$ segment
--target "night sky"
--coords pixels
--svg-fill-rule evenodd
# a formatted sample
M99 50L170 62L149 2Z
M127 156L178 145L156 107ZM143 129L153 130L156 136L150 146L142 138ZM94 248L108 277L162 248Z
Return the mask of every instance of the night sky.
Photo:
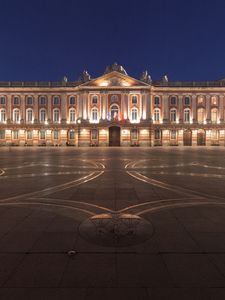
M66 75L70 81L76 80L83 70L87 69L93 78L102 75L106 66L116 62L123 65L129 75L139 78L141 72L147 69L155 81L159 79L166 73L170 80L217 80L225 77L225 0L185 0L154 0L116 0L112 1L90 0L77 1L67 0L13 0L0 0L0 80L31 80L46 80L53 81L60 80Z

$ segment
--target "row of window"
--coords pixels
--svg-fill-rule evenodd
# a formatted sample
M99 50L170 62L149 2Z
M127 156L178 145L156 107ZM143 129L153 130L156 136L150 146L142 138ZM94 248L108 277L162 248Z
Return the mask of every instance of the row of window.
M197 109L197 119L198 123L203 123L205 120L205 110L204 108L201 108ZM183 114L183 121L187 123L189 123L191 120L191 113L190 109L184 109ZM218 121L218 109L214 108L212 109L211 110L211 122L213 123L217 123ZM157 108L155 109L154 110L154 114L153 118L154 122L160 122L161 118L161 110ZM176 122L177 120L177 110L175 109L171 109L170 112L170 121L172 122Z
M119 107L116 105L112 105L110 109L110 114L108 119L115 120L119 120ZM197 111L197 121L202 124L205 120L205 109L200 107ZM91 121L95 123L99 122L99 113L97 108L93 108L91 111ZM184 109L183 114L183 121L187 123L191 122L191 113L190 109ZM31 123L33 122L34 116L33 110L29 108L26 111L26 122ZM16 108L13 110L13 114L12 118L15 123L20 123L20 110ZM153 118L154 122L160 122L161 118L161 110L158 108L154 109ZM45 109L39 109L39 121L44 123L47 119L47 113ZM138 109L134 107L131 110L131 122L138 122ZM73 123L76 122L76 111L73 107L69 111L69 122ZM218 109L214 108L211 111L211 121L215 124L218 120ZM53 122L60 122L60 110L57 108L53 110ZM170 109L170 122L177 122L177 109ZM6 122L6 110L1 108L0 113L0 122L2 123Z
M47 97L45 96L39 96L39 105L43 105L41 106L47 105ZM53 105L60 105L61 99L59 96L53 96L52 101ZM12 104L16 106L16 105L20 105L21 100L19 96L14 96L12 100L13 101ZM34 104L34 98L31 96L27 96L26 99L26 104L31 106L32 105ZM76 103L76 98L75 96L71 96L70 98L69 96L69 105L75 105ZM6 98L5 96L1 96L0 99L0 104L2 105L6 105Z
M169 97L170 103L170 105L175 106L178 104L178 97L176 96L171 96ZM186 96L183 98L183 102L185 106L189 106L191 103L191 98L190 96ZM197 101L197 102L199 105L203 105L205 102L205 97L203 96L198 96ZM218 98L216 96L212 96L211 99L211 105L218 105ZM159 96L155 96L154 99L154 105L160 105L160 98Z
M61 100L60 96L53 96L52 100L53 105L60 105ZM47 97L45 96L39 96L39 105L47 105ZM170 101L170 105L177 105L178 101L178 97L176 96L171 96L169 97ZM29 105L33 105L34 101L34 100L33 96L27 96L26 99L26 104ZM198 96L197 101L198 105L203 105L205 102L205 97L203 96ZM189 96L185 96L183 100L185 105L187 106L191 104L191 97ZM20 97L18 96L13 96L13 105L20 105ZM69 99L69 105L75 105L76 103L76 97L74 96L70 96ZM212 96L211 99L211 105L218 105L218 100L217 96ZM138 103L138 99L136 95L132 95L131 97L131 101L134 106ZM154 96L154 105L160 105L160 100L162 99L158 96ZM96 95L92 96L92 104L95 105L98 103L98 97L99 96ZM6 96L0 96L0 104L5 106L6 102ZM118 100L118 96L116 95L111 95L111 100L116 102Z

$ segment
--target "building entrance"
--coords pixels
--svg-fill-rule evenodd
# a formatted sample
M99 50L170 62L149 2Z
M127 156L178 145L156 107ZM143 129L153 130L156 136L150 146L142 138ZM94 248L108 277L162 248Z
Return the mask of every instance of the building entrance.
M192 144L192 134L191 130L185 130L183 136L183 142L184 146L191 146Z
M109 128L109 146L120 146L120 127L114 126L110 127Z

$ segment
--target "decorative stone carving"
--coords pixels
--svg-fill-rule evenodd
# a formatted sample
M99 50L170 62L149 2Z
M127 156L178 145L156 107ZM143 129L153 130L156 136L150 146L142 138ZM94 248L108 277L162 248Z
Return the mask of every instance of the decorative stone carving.
M146 83L150 84L152 81L150 74L149 75L147 70L143 72L140 78L140 80Z
M118 65L115 61L115 63L111 65L106 67L106 69L104 73L105 74L112 73L110 72L116 71L125 75L127 75L127 73L124 68L120 65Z

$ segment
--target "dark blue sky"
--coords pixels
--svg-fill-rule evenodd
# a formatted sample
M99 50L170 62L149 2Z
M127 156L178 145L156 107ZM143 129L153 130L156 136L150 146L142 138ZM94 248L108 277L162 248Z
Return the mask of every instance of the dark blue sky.
M225 0L185 0L162 0L128 0L94 0L79 1L65 0L17 0L0 1L0 80L61 80L65 74L71 80L75 80L83 70L87 69L93 77L101 76L106 66L116 61L124 66L130 76L139 77L143 70L148 69L154 80L159 79L166 73L170 80L214 80L225 77Z

